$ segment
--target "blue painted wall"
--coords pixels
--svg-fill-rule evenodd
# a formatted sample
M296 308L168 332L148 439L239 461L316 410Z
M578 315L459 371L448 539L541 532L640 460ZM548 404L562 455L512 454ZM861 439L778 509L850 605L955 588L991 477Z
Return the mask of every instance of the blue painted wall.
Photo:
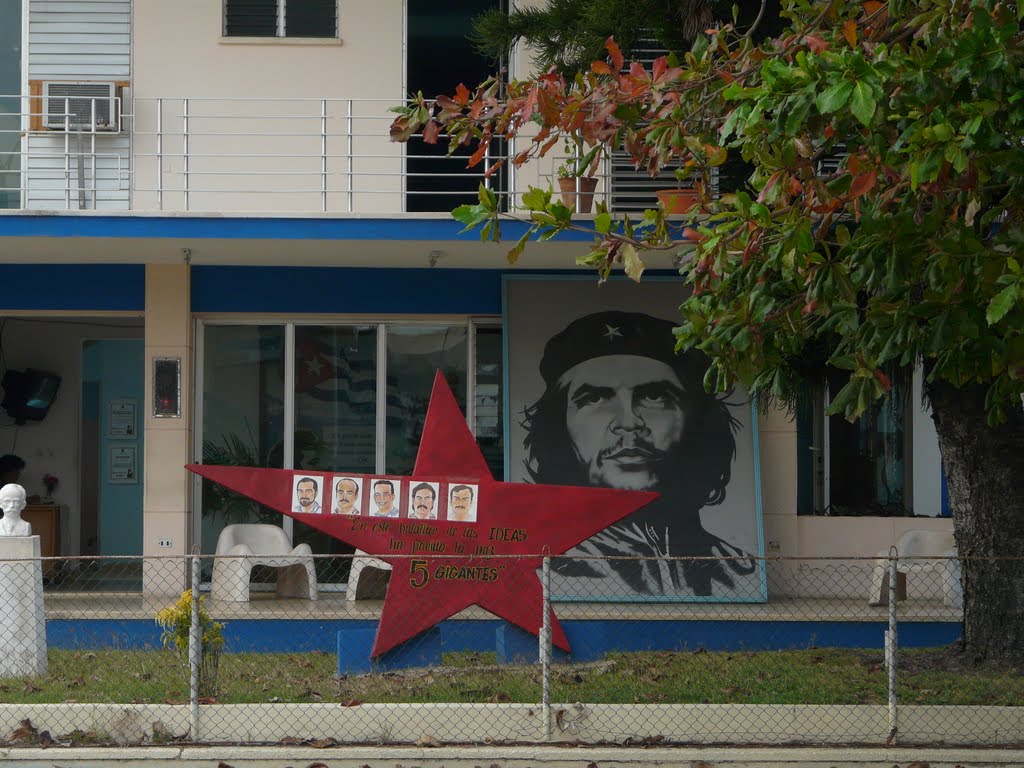
M735 651L759 651L821 647L882 649L886 622L794 622L690 621L566 620L561 622L569 639L581 657L592 658L596 651L688 650ZM229 620L224 632L226 652L336 652L339 630L376 630L376 620L267 620ZM107 648L140 649L159 646L159 628L150 620L51 620L46 624L49 647L65 649L92 649ZM504 622L496 620L450 620L440 623L444 651L495 651L497 629ZM898 631L901 648L944 646L959 640L962 625L952 622L900 622Z
M143 311L145 304L145 267L139 264L0 264L0 310L52 310Z

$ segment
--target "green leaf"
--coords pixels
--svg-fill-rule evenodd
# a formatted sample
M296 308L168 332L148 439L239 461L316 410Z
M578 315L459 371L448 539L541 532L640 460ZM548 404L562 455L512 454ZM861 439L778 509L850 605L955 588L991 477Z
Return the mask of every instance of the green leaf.
M844 107L854 89L854 83L844 80L832 86L819 95L816 101L817 109L823 114L828 114L836 111Z
M1020 283L1013 283L1002 290L991 300L986 311L986 319L989 325L995 324L1007 314L1018 298L1019 295Z
M531 186L528 191L523 194L522 198L523 206L527 209L533 211L544 210L551 201L551 191L534 187Z
M452 217L464 225L463 233L473 229L485 221L490 217L490 213L485 206L479 204L475 205L460 205L452 211Z
M596 231L602 234L606 234L610 231L612 219L608 213L599 213L594 220L594 226Z
M862 82L858 81L854 86L850 105L852 113L866 127L870 126L871 121L876 109L876 102L870 86Z
M523 252L532 233L533 229L528 229L520 238L517 243L506 255L507 260L509 264L514 265L517 261L519 257Z

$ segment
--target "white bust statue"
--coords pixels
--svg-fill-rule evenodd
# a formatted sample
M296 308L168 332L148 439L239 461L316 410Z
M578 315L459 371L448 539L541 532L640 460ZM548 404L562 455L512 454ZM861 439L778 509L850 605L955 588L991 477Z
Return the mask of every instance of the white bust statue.
M21 513L26 505L26 493L23 487L14 483L9 483L0 488L0 506L5 514L0 521L0 536L31 536L31 524L21 518Z

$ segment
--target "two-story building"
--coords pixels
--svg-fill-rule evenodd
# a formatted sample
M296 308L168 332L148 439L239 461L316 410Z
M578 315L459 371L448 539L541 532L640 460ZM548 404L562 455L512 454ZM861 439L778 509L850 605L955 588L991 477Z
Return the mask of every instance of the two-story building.
M569 236L531 246L514 266L505 261L505 248L462 233L447 211L471 199L484 176L418 142L395 144L388 139L389 108L417 90L430 95L482 78L488 70L465 39L471 17L502 0L429 3L422 0L0 0L0 371L44 371L60 378L55 398L24 418L15 406L0 415L0 452L20 455L27 465L20 479L30 493L44 494L42 476L56 475L61 528L56 555L138 556L211 552L226 522L281 518L205 486L183 468L192 461L401 475L411 472L434 370L445 371L496 476L520 480L508 443L522 408L509 402L509 338L518 331L503 297L509 276L542 279L577 274L598 292L594 276L574 264L588 240ZM823 398L792 418L781 411L758 416L746 466L754 491L745 502L757 526L745 552L808 557L875 554L909 528L946 527L937 441L916 379L904 398L853 425L826 416ZM611 167L597 190L618 210L655 204L635 175ZM512 198L529 183L551 183L556 160L485 181ZM284 529L322 554L345 550L307 527L284 518ZM168 587L139 568L133 589ZM530 66L525 53L510 63L514 73ZM517 238L521 225L508 223L505 239ZM669 260L650 267L672 277ZM595 309L617 308L595 294ZM325 574L326 589L345 577Z

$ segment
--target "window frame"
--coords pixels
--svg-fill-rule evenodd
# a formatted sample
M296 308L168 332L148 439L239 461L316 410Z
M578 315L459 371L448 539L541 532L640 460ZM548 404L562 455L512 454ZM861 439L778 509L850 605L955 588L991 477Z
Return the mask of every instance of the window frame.
M340 0L333 0L335 29L332 35L318 36L310 36L288 35L286 27L286 10L288 0L276 0L275 18L276 22L275 28L277 33L273 36L229 34L228 27L228 8L233 0L222 0L222 19L221 38L227 40L248 40L271 41L296 40L307 41L328 41L340 39Z
M476 380L476 328L504 328L502 316L498 315L471 316L463 315L449 315L402 317L280 317L212 317L195 315L194 320L192 438L191 446L192 462L201 463L204 419L203 409L205 374L203 367L206 328L212 326L281 326L284 331L283 367L284 371L283 464L285 469L294 469L294 439L296 412L295 389L295 369L296 355L295 332L297 326L375 326L377 337L376 373L379 381L386 381L388 327L403 326L407 327L449 325L467 327L466 416L472 434L476 432L474 415ZM376 462L375 473L384 475L386 458L386 388L378 386L375 434ZM193 542L201 545L203 515L201 478L197 475L191 475L192 529ZM293 518L281 514L283 528L291 541L293 534ZM327 591L337 588L324 584L320 588Z
M832 444L830 432L830 421L832 417L827 413L831 400L827 385L816 388L810 396L811 426L807 450L811 451L810 477L802 480L798 477L798 506L800 493L799 483L809 485L809 507L797 508L798 516L809 517L861 517L880 518L888 515L868 514L837 515L832 512L832 476L835 469L832 465ZM900 396L906 399L900 427L902 432L903 462L902 475L904 494L903 508L908 516L914 515L914 471L913 467L914 419L911 381L905 383L908 391ZM796 445L802 444L798 433Z

